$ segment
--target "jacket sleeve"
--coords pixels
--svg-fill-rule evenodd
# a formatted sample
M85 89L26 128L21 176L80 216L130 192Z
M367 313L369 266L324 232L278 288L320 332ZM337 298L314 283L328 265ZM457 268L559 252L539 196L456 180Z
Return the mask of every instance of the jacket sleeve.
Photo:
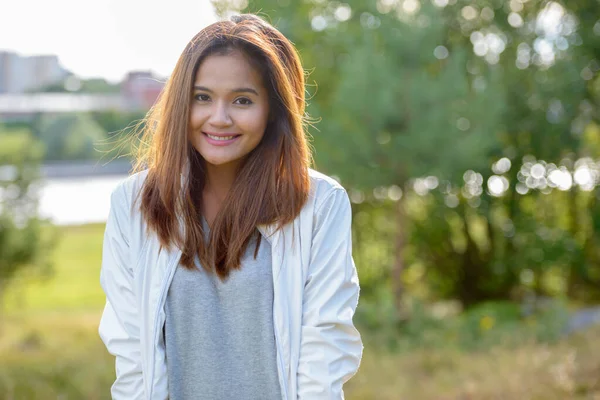
M351 230L351 209L349 200L345 190L339 188L330 193L317 210L307 279L305 283L304 291L300 356L297 376L298 386L298 399L316 400L320 399L337 400L344 398L343 386L357 371L361 360L363 347L360 335L352 321L359 297L359 284L356 270L352 257Z
M111 389L112 400L127 400L144 399L144 387L141 363L141 354L139 328L139 319L133 286L133 262L130 252L128 233L130 216L129 203L126 199L124 187L120 184L111 195L111 205L104 235L100 281L107 298L106 304L100 321L99 332L101 338L110 353L115 356L116 379Z

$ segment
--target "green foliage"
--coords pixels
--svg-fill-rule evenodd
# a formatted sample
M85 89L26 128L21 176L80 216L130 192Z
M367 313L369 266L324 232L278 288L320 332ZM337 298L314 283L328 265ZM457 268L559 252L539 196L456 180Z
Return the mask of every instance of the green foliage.
M434 175L441 179L459 180L466 169L477 168L487 164L487 155L495 142L499 119L504 104L502 88L492 76L489 86L483 93L472 90L470 79L465 72L467 59L465 48L453 48L445 60L437 60L433 54L436 47L444 43L445 32L442 25L434 24L421 28L381 15L381 26L376 30L366 30L346 48L349 53L343 60L338 71L332 71L340 80L328 107L329 113L318 127L322 131L315 135L315 144L325 152L317 151L317 160L340 176L346 185L372 190L378 186L405 185L410 177ZM423 11L424 16L433 20L437 19L435 10ZM319 96L318 92L313 101L318 104Z
M81 87L78 91L82 93L120 93L121 89L119 84L108 83L105 79L101 78L92 78L94 79L81 80Z
M117 157L130 157L132 152L132 144L136 143L134 136L143 130L145 112L99 111L98 112L63 114L40 114L28 121L8 122L0 123L5 129L14 130L27 130L33 132L34 136L41 141L45 150L43 160L48 161L73 160L77 159L110 160Z
M482 303L463 314L459 324L457 336L461 347L482 350L499 345L510 346L516 346L525 344L529 342L547 343L559 339L563 334L568 318L568 311L565 304L557 300L548 304L525 318L521 308L513 303Z
M145 113L141 112L136 112L132 113L116 111L109 111L105 112L95 112L91 114L94 119L102 128L106 135L105 139L97 143L96 150L102 154L102 160L108 161L115 158L124 157L133 158L136 145L145 123Z
M39 88L32 89L31 92L40 93L38 92L57 93L71 93L116 94L120 93L121 89L119 84L108 83L104 78L81 79L73 75L69 75L68 77L58 82Z
M103 130L109 134L115 134L122 130L126 130L134 126L138 123L145 117L145 113L141 112L134 112L108 111L104 111L102 112L92 112L91 115L94 120L100 125Z
M22 274L7 291L5 304L8 313L14 313L25 312L35 314L47 314L55 310L74 312L89 310L101 310L105 300L105 295L98 281L101 259L104 224L90 224L78 226L66 226L57 228L57 240L56 245L53 249L50 260L54 266L52 279L41 281Z
M37 211L37 196L33 184L37 176L37 167L42 154L42 147L26 130L0 132L0 142L4 143L0 150L0 301L6 288L20 270L31 268L47 272L50 266L48 260L48 253L53 243L53 237L48 230L44 235L43 226L47 224L38 218Z
M503 198L489 198L488 207L471 207L468 199L459 195L457 207L449 208L444 203L445 195L438 189L423 196L414 196L411 212L411 246L417 255L409 260L419 266L424 264L431 291L430 295L436 298L459 299L467 306L474 305L473 299L501 299L520 298L529 291L548 296L565 295L566 268L579 256L575 249L578 245L577 240L562 223L564 204L566 193L540 196L531 195L520 198L518 203L520 212L519 218L508 219ZM460 192L467 191L464 186Z
M74 114L45 115L40 119L36 127L40 139L46 148L46 160L66 160L97 159L102 155L95 149L107 135L102 128L89 114L83 113L76 113Z
M527 313L522 307L512 302L484 302L462 313L451 303L442 302L429 304L413 299L410 305L410 317L405 321L397 321L393 301L390 293L382 290L376 302L361 303L356 315L356 321L369 338L368 346L383 351L407 353L414 349L434 350L451 349L467 352L484 351L495 348L512 348L526 345L555 342L564 336L569 314L566 304L558 300L547 301L545 305Z
M369 301L374 300L379 293L382 286L389 286L390 262L393 258L393 252L388 243L393 240L395 233L395 225L388 218L392 204L383 202L379 204L368 202L353 205L353 249L354 259L360 275L361 289L361 299Z
M12 315L7 317L9 324L4 329L5 334L0 336L0 353L3 361L0 366L0 399L55 399L59 398L80 399L110 399L110 386L114 380L114 357L107 352L97 333L97 322L100 316L100 311L67 313L57 311L35 316Z

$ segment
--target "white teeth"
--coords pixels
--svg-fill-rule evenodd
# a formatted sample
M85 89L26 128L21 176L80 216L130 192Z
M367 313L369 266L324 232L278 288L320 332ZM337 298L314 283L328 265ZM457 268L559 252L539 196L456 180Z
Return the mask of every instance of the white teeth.
M218 140L223 141L230 140L235 138L235 136L229 136L223 137L215 136L208 134L207 135L208 137L214 140Z

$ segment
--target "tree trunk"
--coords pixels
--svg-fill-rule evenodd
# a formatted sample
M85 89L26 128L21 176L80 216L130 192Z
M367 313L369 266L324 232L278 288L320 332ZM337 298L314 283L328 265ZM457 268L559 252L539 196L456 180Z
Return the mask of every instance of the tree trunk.
M479 285L483 271L477 247L469 231L469 222L464 203L461 201L458 210L463 220L463 232L467 244L464 252L462 256L461 277L459 287L459 299L465 309L470 307L483 300Z
M592 223L591 232L587 233L583 243L572 258L567 281L567 295L571 298L586 301L595 301L600 294L600 275L598 272L598 265L600 264L597 242L598 222L594 219L600 211L598 204L598 197L600 193L597 188L595 192L591 193L591 197L587 205L585 212L592 216ZM571 188L568 207L571 221L570 230L572 237L576 238L581 228L578 222L577 192Z
M586 268L580 263L585 263L585 256L582 247L581 251L575 249L575 255L571 259L567 281L567 295L571 298L578 298L582 282L582 276L581 272L582 268ZM568 230L572 237L572 238L576 238L579 228L577 206L577 192L574 186L568 193L568 202L567 211L569 215L569 228ZM584 249L586 244L584 242Z
M396 227L395 250L395 258L392 270L392 286L394 298L394 303L396 310L396 315L399 321L404 321L409 317L403 303L404 295L404 287L402 279L405 266L404 251L406 244L406 219L403 199L402 199L397 202L396 213Z

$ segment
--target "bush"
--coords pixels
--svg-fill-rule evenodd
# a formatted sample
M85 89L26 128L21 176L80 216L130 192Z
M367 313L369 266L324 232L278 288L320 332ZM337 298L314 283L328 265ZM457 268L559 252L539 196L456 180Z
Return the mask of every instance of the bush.
M48 254L54 243L54 236L51 230L44 230L43 226L49 224L39 218L37 207L38 203L37 194L33 187L38 173L38 165L43 153L42 146L33 139L29 132L22 130L0 132L0 142L4 144L0 149L0 301L6 288L18 272L27 267L35 267L39 270L48 271L50 267Z

